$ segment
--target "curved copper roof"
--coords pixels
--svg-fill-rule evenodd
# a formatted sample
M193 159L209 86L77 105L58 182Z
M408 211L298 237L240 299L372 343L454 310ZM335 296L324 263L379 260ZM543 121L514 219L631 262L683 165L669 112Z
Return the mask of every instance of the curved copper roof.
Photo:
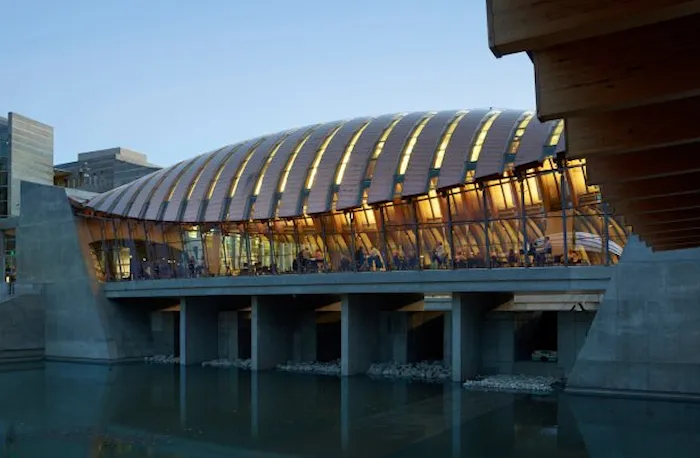
M476 109L392 114L372 118L366 117L308 126L263 136L224 147L179 163L92 198L85 206L104 213L141 219L163 221L204 222L261 220L327 212L334 208L341 210L361 206L364 199L370 204L392 200L397 192L403 197L427 194L432 182L440 189L464 184L468 170L472 170L477 180L501 175L509 162L518 166L540 162L563 142L563 135L553 135L559 121L540 123L529 111Z

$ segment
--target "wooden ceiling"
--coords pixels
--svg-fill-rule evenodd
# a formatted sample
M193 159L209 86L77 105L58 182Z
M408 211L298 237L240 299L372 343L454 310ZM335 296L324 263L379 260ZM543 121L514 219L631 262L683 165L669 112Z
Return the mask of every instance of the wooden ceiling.
M543 121L562 118L566 120L566 157L587 159L590 183L600 185L604 199L626 218L638 235L655 250L669 250L700 246L700 81L700 0L487 0L490 48L497 57L526 51L534 62L538 117Z

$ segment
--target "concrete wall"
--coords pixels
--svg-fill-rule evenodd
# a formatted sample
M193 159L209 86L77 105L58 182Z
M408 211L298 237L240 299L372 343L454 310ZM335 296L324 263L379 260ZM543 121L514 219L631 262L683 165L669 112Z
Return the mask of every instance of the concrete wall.
M565 375L570 373L578 356L580 351L584 344L595 315L595 312L558 312L557 315L557 344L558 366Z
M515 318L513 313L509 312L495 312L489 314L484 317L482 334L482 366L481 373L485 375L494 374L512 374L515 360Z
M17 231L17 270L23 282L43 285L43 304L45 311L46 358L111 361L142 357L153 353L149 311L144 308L123 306L106 299L96 279L90 256L85 239L89 236L74 215L63 189L26 182L22 184L22 200L24 204Z
M700 395L700 270L700 249L654 253L636 237L631 236L592 325L585 343L568 378L568 388L573 391L618 390L663 394L678 393L693 395Z
M13 361L31 359L41 359L44 355L44 312L41 295L24 295L15 297L0 303L0 361Z

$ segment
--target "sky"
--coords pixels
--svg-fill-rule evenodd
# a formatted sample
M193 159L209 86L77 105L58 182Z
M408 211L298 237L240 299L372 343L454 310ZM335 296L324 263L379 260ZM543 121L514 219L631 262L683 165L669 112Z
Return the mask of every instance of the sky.
M163 167L206 151L255 136L313 123L403 111L490 107L526 109L535 107L532 64L525 54L496 59L488 48L484 0L91 0L0 0L2 67L0 74L0 115L13 111L55 127L55 163L74 161L78 152L121 146L147 154L150 161Z

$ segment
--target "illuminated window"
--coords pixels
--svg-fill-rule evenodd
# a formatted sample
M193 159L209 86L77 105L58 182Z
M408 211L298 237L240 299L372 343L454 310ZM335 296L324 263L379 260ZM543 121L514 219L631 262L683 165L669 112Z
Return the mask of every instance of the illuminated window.
M346 168L356 143L360 137L371 121L366 121L360 128L353 136L347 146L344 152L339 166L336 174L334 183L339 186L342 182Z
M488 189L495 208L501 210L513 208L515 204L513 194L512 181L506 178L489 183Z
M440 143L435 155L432 166L433 169L439 169L441 168L446 150L450 142L452 136L457 126L462 119L466 116L467 112L463 111L458 113L458 114L451 122L448 126L443 135Z
M270 164L274 158L276 154L284 142L292 132L286 132L273 148L270 154L267 158L258 176L254 189L253 196L257 196L261 189L266 172ZM251 216L253 213L251 210Z
M492 111L487 115L487 119L481 126L470 152L469 161L472 162L476 162L479 158L480 154L488 132L491 127L498 116L502 112L498 111Z
M425 127L429 120L435 116L435 112L431 112L425 116L414 129L407 142L404 148L400 161L397 175L401 176L404 175L407 169L413 150L422 131Z
M365 180L370 180L372 179L376 162L382 151L385 143L388 137L394 128L398 123L405 115L403 114L396 117L386 129L385 129L376 145L367 168L365 176Z
M207 200L210 200L213 194L215 188L220 178L225 166L234 154L241 148L242 144L239 144L232 148L221 163L218 168L214 176L214 178L211 182L207 194Z
M366 189L363 193L362 202L362 211L358 212L357 216L360 216L358 223L362 226L373 226L376 224L376 220L374 212L372 208L368 204L368 192Z
M519 148L521 139L524 134L527 127L531 121L533 117L533 113L528 112L522 119L518 125L516 130L511 141L511 145L509 151L512 154L516 154Z
M316 153L314 160L311 165L309 172L308 171L305 187L306 190L310 190L313 185L319 164L328 146L334 137L344 124L345 123L341 123L333 129L331 133L327 136Z
M433 218L438 219L442 218L442 214L440 205L440 201L436 191L431 189L428 194L430 207Z
M563 132L564 126L564 121L560 119L552 130L549 140L547 145L551 147L557 145Z
M183 167L178 173L173 183L170 188L166 199L165 200L166 203L171 200L178 185L183 175L193 166L197 159L193 159Z
M283 193L286 187L287 182L289 174L298 155L301 149L308 140L311 135L317 126L308 131L304 137L297 145L290 156L285 166L278 188L278 193Z

